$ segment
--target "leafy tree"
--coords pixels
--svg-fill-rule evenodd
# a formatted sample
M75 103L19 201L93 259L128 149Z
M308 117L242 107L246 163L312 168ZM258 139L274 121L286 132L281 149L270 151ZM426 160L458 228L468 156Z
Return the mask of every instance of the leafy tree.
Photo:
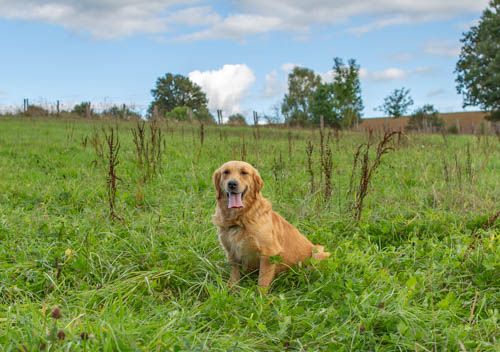
M410 95L410 90L403 87L400 89L396 89L388 96L384 98L384 103L377 110L383 111L387 115L396 118L403 116L407 112L409 108L414 102Z
M334 71L334 79L332 83L333 101L333 111L336 120L340 121L341 125L344 127L350 127L357 123L361 120L362 112L364 108L361 95L361 87L359 77L359 67L354 59L350 59L346 66L341 58L336 57L334 60L333 73Z
M335 112L336 103L335 102L335 98L333 90L333 84L329 83L321 83L316 90L313 95L312 100L311 109L313 117L313 121L317 126L320 122L321 116L323 116L324 121L325 125L331 126L337 128L341 128L341 116Z
M321 82L320 77L314 73L311 69L299 67L295 67L288 77L288 91L284 98L281 108L283 114L286 122L299 125L304 125L309 122L311 115L310 107L313 94Z
M407 130L438 130L442 129L444 125L444 121L439 117L439 113L432 104L428 104L416 109L410 118L407 126L406 127Z
M231 125L247 125L247 123L244 116L242 114L238 113L237 113L229 116L228 120L228 124Z
M153 111L153 107L157 106L158 112L160 116L163 116L177 107L188 107L195 113L203 110L204 109L208 111L207 106L207 99L205 94L198 85L194 83L186 77L181 75L174 75L168 72L165 76L157 79L155 88L150 91L154 99L150 105L148 111L150 115Z
M73 113L81 116L85 116L87 107L92 103L88 102L82 102L80 103L75 105L72 110L71 113ZM90 112L91 116L93 113L93 109L91 109Z
M204 107L194 112L194 118L199 121L202 122L211 124L216 122L214 117L209 111L206 107Z
M500 120L500 0L491 0L487 9L483 12L478 25L471 27L469 31L463 34L461 53L455 69L456 75L457 89L458 93L463 94L464 98L463 106L479 106L483 109L491 112L490 118L496 121Z

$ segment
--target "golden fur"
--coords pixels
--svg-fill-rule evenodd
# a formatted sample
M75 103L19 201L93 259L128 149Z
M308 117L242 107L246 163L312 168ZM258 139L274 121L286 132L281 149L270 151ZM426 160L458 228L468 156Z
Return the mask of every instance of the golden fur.
M321 259L327 258L331 254L324 252L322 246L314 245L294 227L273 210L270 202L262 196L261 191L263 182L258 171L248 163L240 161L228 161L213 173L213 181L216 191L217 202L216 211L213 217L213 222L218 228L219 241L224 249L232 269L229 284L234 285L240 280L240 269L247 271L259 270L258 285L265 289L270 285L276 274L310 257ZM236 182L238 186L235 193L242 193L243 208L228 208L229 181ZM279 263L273 263L271 256L279 256Z

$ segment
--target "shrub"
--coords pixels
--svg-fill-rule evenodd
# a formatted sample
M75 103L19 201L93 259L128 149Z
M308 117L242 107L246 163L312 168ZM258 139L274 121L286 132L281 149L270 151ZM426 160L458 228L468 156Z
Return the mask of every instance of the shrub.
M439 113L432 104L426 104L415 111L413 115L410 116L410 119L406 128L408 130L416 130L420 131L424 130L429 131L437 131L442 129L444 125L444 121L439 117Z
M242 114L238 113L237 113L229 116L228 120L228 124L231 125L247 125L247 123L244 116Z

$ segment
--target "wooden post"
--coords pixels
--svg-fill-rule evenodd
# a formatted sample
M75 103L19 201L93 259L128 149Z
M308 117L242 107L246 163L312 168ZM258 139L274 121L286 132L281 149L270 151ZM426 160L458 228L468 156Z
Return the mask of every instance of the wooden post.
M91 117L91 103L89 102L88 101L85 105L85 115L87 119L90 119Z
M220 125L222 125L223 121L222 116L222 111L221 109L217 109L217 113L218 123Z
M60 113L60 102L58 99L56 102L56 110L58 117Z
M254 124L257 130L256 137L257 135L257 139L260 139L259 122L259 117L257 112L255 111L253 111L253 114Z
M158 109L157 105L154 105L153 108L153 112L152 119L154 120L158 118Z

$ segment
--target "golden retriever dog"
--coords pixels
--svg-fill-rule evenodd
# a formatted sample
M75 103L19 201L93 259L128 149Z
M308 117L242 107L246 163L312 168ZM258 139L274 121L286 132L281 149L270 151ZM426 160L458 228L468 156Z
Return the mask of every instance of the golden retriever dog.
M230 286L237 284L240 278L240 270L249 271L259 270L258 285L265 290L269 287L276 274L310 257L317 259L325 259L331 254L324 251L323 246L314 245L293 226L272 209L271 203L261 195L263 182L258 171L248 163L240 161L228 161L213 173L213 181L216 191L217 204L213 222L217 227L219 240L225 251L231 267L231 273L229 281Z

